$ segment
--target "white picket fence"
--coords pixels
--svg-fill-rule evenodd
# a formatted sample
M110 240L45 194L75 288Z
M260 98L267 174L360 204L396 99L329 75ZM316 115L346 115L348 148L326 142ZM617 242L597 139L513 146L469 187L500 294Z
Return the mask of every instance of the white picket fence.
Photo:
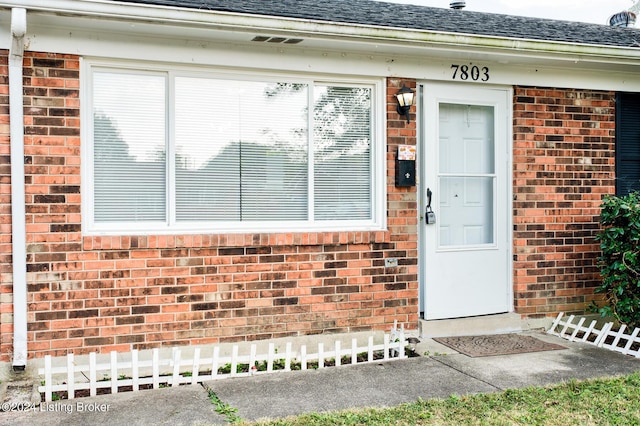
M78 391L89 391L89 396L96 396L99 389L109 389L112 394L118 393L125 386L139 392L141 385L155 389L169 386L174 387L183 384L195 384L204 381L285 371L291 371L293 362L303 371L311 367L320 369L325 368L328 362L340 367L343 357L350 357L349 364L368 363L376 361L406 358L405 349L404 327L399 329L394 325L391 335L385 333L382 344L374 345L374 339L371 335L366 346L359 347L356 339L352 340L351 348L342 348L341 341L336 340L332 348L326 351L323 343L318 343L317 352L309 353L305 344L296 351L292 350L292 343L288 342L284 353L279 355L273 343L269 343L267 353L258 355L256 344L251 344L249 354L240 354L238 345L233 345L230 356L220 356L220 346L212 346L209 356L203 357L201 348L193 348L193 357L183 358L181 348L173 348L171 357L161 359L159 349L152 349L150 359L140 359L140 353L136 350L126 354L111 352L108 362L97 362L97 353L89 353L89 365L77 365L72 352L66 356L66 365L53 367L51 355L44 358L44 368L39 369L40 376L44 378L43 383L39 388L39 392L44 393L45 401L52 402L54 392L67 392L67 399L74 399ZM248 371L238 372L238 365L254 366L260 362L266 363L266 371L259 371L255 368L248 367ZM374 353L383 351L383 359L375 359ZM367 353L366 359L359 362L357 355ZM220 373L219 369L224 366L230 373Z
M601 329L597 329L597 321L593 320L588 326L585 326L586 317L582 317L578 320L574 315L569 316L566 320L563 320L564 314L560 312L547 334L552 334L571 341L579 341L592 344L596 346L640 358L640 328L635 328L631 334L626 334L627 326L623 324L617 330L613 330L614 322L609 322L604 324Z

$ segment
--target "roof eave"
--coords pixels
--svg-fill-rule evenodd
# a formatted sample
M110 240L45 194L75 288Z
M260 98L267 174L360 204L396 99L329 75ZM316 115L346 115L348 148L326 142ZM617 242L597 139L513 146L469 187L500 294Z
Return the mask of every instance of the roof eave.
M420 47L430 46L437 47L452 47L458 49L480 49L519 56L540 55L557 56L564 60L574 60L578 57L581 61L636 62L640 59L640 49L636 47L625 47L513 38L481 35L386 27L272 16L237 13L142 4L124 3L101 0L50 0L46 2L39 0L0 0L0 8L25 8L29 12L50 13L71 16L133 21L181 26L191 26L221 30L289 34L301 37L318 37L356 41L362 43L381 43Z

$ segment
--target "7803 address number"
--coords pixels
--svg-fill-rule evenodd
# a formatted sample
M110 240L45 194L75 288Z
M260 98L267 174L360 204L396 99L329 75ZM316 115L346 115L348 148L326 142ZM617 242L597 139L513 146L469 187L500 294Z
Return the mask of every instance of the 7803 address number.
M474 65L464 65L452 64L451 68L453 71L452 76L452 80L473 81L477 81L486 82L490 80L490 71L488 67L481 67Z

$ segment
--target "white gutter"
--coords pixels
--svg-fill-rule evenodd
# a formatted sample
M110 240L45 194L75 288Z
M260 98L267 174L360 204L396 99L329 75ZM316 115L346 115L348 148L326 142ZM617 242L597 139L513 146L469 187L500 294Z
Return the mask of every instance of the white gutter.
M13 289L13 369L22 370L26 367L27 357L27 291L26 268L26 232L24 150L24 112L23 89L23 61L25 37L27 27L26 8L13 8L11 16L11 34L12 40L8 64L10 116L11 170L12 243Z
M262 31L278 33L287 33L302 36L328 37L337 39L376 43L386 42L407 46L407 44L496 49L524 54L528 52L551 53L567 60L575 60L568 55L577 55L581 58L616 58L629 61L640 61L640 49L636 48L525 39L409 29L310 20L261 15L256 15L153 5L101 0L0 0L0 7L22 7L33 11L73 16L83 16L195 27L250 32Z

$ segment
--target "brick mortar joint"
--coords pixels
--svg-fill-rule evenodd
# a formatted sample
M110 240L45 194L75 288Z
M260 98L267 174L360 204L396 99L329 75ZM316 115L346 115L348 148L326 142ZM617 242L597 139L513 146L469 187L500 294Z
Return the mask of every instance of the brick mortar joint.
M305 247L323 245L354 245L384 243L392 243L393 232L389 230L381 230L377 231L349 231L341 232L293 233L247 234L228 234L214 235L204 234L184 235L114 236L82 236L83 250L87 251L104 250L136 250L159 249L187 249L191 248L206 249L275 246L298 246ZM258 234L260 238L256 238Z

